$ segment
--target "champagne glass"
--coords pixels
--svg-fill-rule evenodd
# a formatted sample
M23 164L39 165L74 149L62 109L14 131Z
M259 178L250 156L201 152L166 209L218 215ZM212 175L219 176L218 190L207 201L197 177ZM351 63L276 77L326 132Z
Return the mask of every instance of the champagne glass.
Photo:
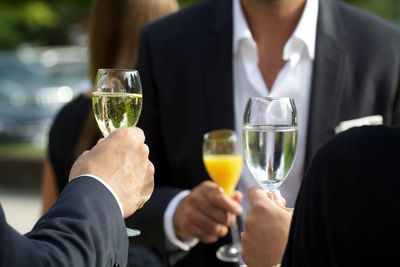
M99 69L96 76L92 98L92 105L96 121L104 137L106 137L115 130L119 128L135 126L140 116L142 104L142 89L139 74L136 70L124 69ZM139 230L127 228L127 232L128 236L136 236L140 234Z
M238 137L234 131L227 129L220 129L205 133L203 140L203 161L206 169L211 178L222 188L225 193L231 196L233 193L239 180L241 174L243 159L241 151L241 147L238 143ZM230 228L231 228L233 243L222 246L217 251L216 255L220 260L228 262L236 262L240 260L241 247L240 236L237 223L236 218L233 214L229 213L228 216Z
M286 178L294 162L296 152L298 131L297 126L297 112L293 98L283 97L250 97L247 102L244 113L243 138L244 152L247 165L253 176L266 192L271 192L277 189L283 182Z

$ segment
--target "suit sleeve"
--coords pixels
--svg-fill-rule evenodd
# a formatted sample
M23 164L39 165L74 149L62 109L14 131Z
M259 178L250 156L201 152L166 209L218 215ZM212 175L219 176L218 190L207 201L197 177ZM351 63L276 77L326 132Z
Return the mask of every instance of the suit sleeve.
M0 266L86 266L100 267L105 266L127 266L128 242L124 221L117 203L111 193L99 182L94 179L86 177L81 177L70 182L66 187L53 207L40 219L29 233L24 236L18 233L6 223L2 210L0 210Z

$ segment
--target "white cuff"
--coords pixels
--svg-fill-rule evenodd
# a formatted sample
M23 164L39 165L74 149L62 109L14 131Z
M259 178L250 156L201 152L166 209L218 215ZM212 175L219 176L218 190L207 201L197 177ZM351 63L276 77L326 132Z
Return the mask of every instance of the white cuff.
M124 217L123 208L122 204L118 196L114 190L113 190L111 186L106 183L105 181L98 177L94 175L88 174L82 174L75 178L76 179L84 176L93 178L94 179L98 181L104 185L111 193L114 197L121 211L122 216Z
M188 251L198 243L200 241L196 238L194 238L187 241L181 241L176 235L175 230L173 224L173 216L178 205L183 198L190 194L190 190L185 190L176 195L170 202L167 207L165 211L163 219L164 221L164 230L166 234L167 238L170 243L178 248L182 249L180 250Z

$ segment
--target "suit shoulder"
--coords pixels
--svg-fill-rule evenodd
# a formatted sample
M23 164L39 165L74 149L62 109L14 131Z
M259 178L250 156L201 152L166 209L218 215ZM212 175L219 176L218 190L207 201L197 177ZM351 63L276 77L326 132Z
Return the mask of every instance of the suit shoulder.
M91 99L87 98L81 95L69 102L61 108L55 117L51 125L48 137L48 149L53 153L57 152L64 157L69 154L75 143L82 129L82 127L86 119L87 115L91 108Z
M392 41L399 44L400 40L400 27L381 18L375 15L346 3L339 2L338 4L341 16L344 23L344 27L349 30L353 33L356 32L363 33L370 38L380 39L381 41L388 42Z
M78 119L82 117L82 114L84 114L90 109L91 99L87 98L83 95L80 95L67 103L60 109L56 115L51 128L60 127L63 129L67 128L65 127L70 127L70 123L73 123L72 124Z

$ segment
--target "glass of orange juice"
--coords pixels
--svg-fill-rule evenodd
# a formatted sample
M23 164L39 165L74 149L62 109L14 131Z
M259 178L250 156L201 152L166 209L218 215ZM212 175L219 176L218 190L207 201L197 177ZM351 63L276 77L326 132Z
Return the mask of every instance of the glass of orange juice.
M227 129L220 129L205 133L203 140L203 161L206 169L209 175L224 191L227 195L232 195L238 183L241 173L243 161L241 147L238 143L238 137L234 131ZM228 262L237 262L240 260L241 248L240 236L236 220L236 216L228 213L233 243L222 246L218 249L216 255L220 260Z

